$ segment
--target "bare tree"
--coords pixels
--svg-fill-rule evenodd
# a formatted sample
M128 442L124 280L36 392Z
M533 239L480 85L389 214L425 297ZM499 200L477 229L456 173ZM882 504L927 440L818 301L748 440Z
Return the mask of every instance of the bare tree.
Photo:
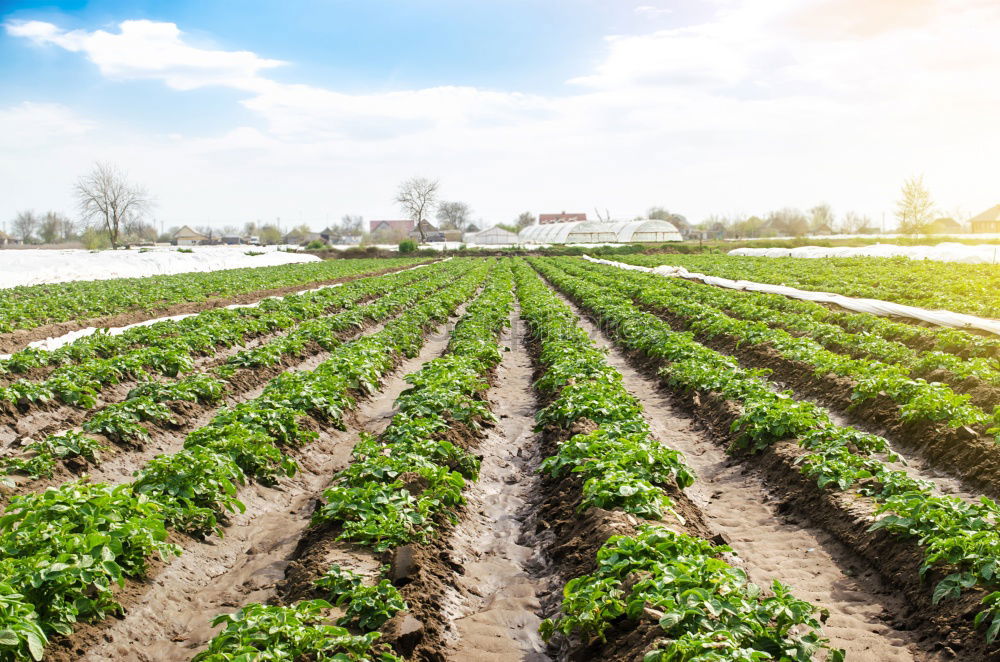
M338 227L340 233L344 236L359 236L363 234L363 226L364 220L362 216L346 214L342 217Z
M447 229L464 230L469 224L471 220L471 209L468 204L461 202L441 202L438 206L438 210L436 216L442 229Z
M931 199L930 194L923 182L923 176L907 179L902 189L902 197L897 203L896 216L899 221L899 232L905 234L914 234L926 231L933 219L934 210L935 206Z
M12 231L15 237L25 244L29 243L34 239L34 234L39 227L39 219L33 211L27 210L18 213L12 223Z
M646 218L651 219L667 221L674 225L682 235L686 235L686 233L690 231L691 225L684 216L677 213L668 211L666 208L653 206L647 211Z
M435 205L440 182L422 177L414 177L400 184L395 200L410 219L415 221L420 237L421 243L425 243L425 234L423 224L426 214L430 213Z
M825 225L832 230L834 223L834 215L831 206L827 203L822 203L810 209L809 229L814 232Z
M143 187L128 182L126 173L108 162L97 162L90 173L80 178L74 188L82 220L107 232L113 249L119 245L119 238L126 224L140 220L152 206L152 202L147 191Z
M840 224L841 233L850 234L854 234L871 225L871 221L869 217L863 215L856 212L850 211L845 214Z
M526 227L536 224L536 217L527 211L520 214L515 221L514 227L517 228L514 231L515 233Z
M41 219L40 224L39 235L43 242L49 244L68 240L72 237L74 229L72 221L65 216L56 212L48 211Z

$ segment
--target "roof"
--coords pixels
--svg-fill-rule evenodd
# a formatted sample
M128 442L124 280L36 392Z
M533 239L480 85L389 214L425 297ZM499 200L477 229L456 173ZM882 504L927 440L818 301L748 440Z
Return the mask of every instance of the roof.
M681 235L673 224L665 221L645 219L605 223L597 221L579 221L575 222L532 225L522 230L520 236L522 240L533 243L626 243L632 241L637 234L651 233L670 234L669 240L682 240Z
M986 221L1000 221L1000 203L971 218L969 222Z
M610 228L617 236L617 241L623 243L631 242L636 234L649 233L658 233L677 234L676 240L681 240L682 238L677 228L670 222L654 219L640 219L638 220L610 223Z
M587 219L586 213L567 213L563 212L559 213L539 214L538 221L539 224L546 224L563 222L586 221Z
M373 220L369 221L369 232L376 232L382 224L385 224L386 228L392 231L410 232L415 226L414 221L406 219L408 220Z
M174 239L182 236L185 237L193 237L207 239L207 235L205 235L193 229L186 225L184 225L176 231L173 235Z
M504 229L497 226L492 227L476 232L469 232L464 234L465 241L470 241L474 242L477 238L496 237L507 239L512 243L517 243L519 240L519 235Z

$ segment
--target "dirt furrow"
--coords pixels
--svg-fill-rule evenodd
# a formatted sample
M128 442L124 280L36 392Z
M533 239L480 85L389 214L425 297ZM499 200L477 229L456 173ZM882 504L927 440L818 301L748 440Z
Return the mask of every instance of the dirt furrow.
M74 645L53 660L115 660L141 662L160 662L187 660L215 634L210 621L221 612L231 611L246 603L268 601L284 574L303 532L307 529L317 498L337 470L349 464L350 453L362 430L371 429L391 417L392 402L408 385L402 377L445 350L456 317L429 335L418 357L401 362L377 395L360 403L347 430L321 429L320 437L295 455L301 471L272 489L254 483L240 490L239 498L246 504L246 512L232 517L223 537L185 544L184 553L146 581L134 598L126 601L126 614L122 619L106 626L84 626L73 638Z
M533 422L537 403L532 387L532 360L522 341L516 314L513 325L501 338L501 345L510 348L497 370L489 398L500 422L486 434L476 449L482 458L479 479L465 491L468 500L462 520L454 527L446 543L451 559L462 567L445 599L452 626L447 658L456 662L471 660L490 662L550 660L538 632L541 596L559 590L558 578L546 571L547 565L531 525L532 503L537 500L541 482L535 471L541 459Z
M932 660L938 659L920 648L918 634L893 626L894 615L906 611L905 600L883 584L878 576L856 553L807 521L786 514L781 502L773 497L763 479L726 454L723 445L680 408L653 378L645 377L579 308L564 298L582 320L582 325L597 345L608 350L608 362L623 374L627 389L643 403L645 414L659 440L684 454L699 479L684 491L700 509L708 526L735 550L752 581L767 588L775 578L791 587L795 595L830 611L824 630L835 646L846 648L848 659L877 661Z

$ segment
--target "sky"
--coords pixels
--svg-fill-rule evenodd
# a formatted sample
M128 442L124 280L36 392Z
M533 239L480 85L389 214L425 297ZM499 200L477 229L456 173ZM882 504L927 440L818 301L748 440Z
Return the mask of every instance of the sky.
M442 199L465 201L486 225L513 220L520 212L599 211L619 220L637 217L656 204L699 221L711 215L762 215L771 209L831 204L836 215L855 210L889 226L904 179L921 174L942 214L971 215L1000 202L1000 3L991 0L239 0L0 2L0 221L22 210L74 212L73 183L99 160L115 163L154 195L157 223L225 226L257 220L322 227L348 213L375 219L401 217L393 201L398 183L414 175L439 179Z

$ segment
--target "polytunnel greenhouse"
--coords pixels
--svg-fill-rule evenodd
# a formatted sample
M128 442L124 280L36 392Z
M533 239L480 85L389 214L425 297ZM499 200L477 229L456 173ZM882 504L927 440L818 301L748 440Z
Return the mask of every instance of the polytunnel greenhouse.
M682 241L682 237L674 225L666 221L645 219L641 220L605 223L597 221L582 221L528 226L520 232L521 240L526 243L541 244L592 244Z

